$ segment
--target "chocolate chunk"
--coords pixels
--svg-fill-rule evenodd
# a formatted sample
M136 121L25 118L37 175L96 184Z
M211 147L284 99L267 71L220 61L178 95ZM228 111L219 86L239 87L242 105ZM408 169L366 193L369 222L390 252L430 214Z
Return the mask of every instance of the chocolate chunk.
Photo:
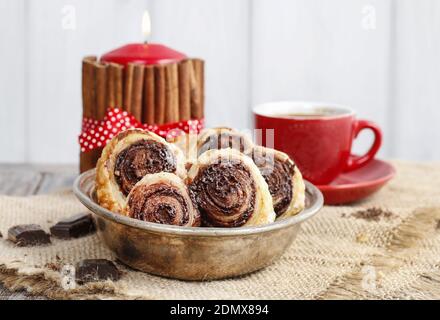
M4 237L3 236L1 232L0 233L0 238Z
M111 279L109 280L115 281L119 280L120 276L120 272L114 263L114 262L104 259L86 259L79 262L76 267L76 281L81 284L83 283Z
M65 239L76 238L84 236L89 234L95 231L94 223L91 215L87 213L80 213L68 218L62 220L50 228L50 231L52 235L58 238Z
M8 239L13 242L18 246L31 246L42 245L51 243L50 239L50 235L45 232L39 225L33 224L29 224L27 225L19 225L12 227L8 230Z

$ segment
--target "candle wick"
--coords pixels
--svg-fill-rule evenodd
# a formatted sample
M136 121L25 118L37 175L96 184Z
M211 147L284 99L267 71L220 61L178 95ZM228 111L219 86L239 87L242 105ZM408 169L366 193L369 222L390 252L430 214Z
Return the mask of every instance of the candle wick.
M145 39L144 44L148 44L148 41L146 40Z

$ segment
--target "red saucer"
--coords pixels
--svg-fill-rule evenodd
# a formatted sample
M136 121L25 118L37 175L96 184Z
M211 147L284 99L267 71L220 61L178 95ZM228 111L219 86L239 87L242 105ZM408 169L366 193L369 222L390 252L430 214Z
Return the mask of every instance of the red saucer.
M324 200L326 205L344 204L360 200L372 194L377 191L386 184L389 180L393 178L395 174L395 168L389 163L378 159L374 159L363 167L353 171L341 174L341 175L328 185L324 185L316 186L320 189L324 196Z

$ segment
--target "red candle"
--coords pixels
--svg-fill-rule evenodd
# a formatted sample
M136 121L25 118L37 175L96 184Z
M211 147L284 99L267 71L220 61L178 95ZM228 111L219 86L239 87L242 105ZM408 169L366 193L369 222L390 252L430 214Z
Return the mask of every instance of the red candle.
M148 43L144 44L140 43L135 43L133 44L129 44L116 49L105 54L101 57L101 61L108 62L112 62L124 65L129 63L150 64L157 64L175 62L181 61L186 58L186 55L180 52L174 50L166 46L159 44Z
M147 43L136 43L134 44L129 44L109 52L105 54L101 57L101 61L108 62L112 62L124 65L129 63L148 64L160 64L180 61L186 58L186 55L161 44ZM142 30L146 39L148 38L151 30L151 20L148 11L145 10L142 21Z

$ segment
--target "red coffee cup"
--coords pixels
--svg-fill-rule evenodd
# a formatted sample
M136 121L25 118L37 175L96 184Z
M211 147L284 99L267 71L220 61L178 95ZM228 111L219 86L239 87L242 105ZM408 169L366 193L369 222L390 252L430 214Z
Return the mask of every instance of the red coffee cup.
M339 105L319 102L274 102L262 104L255 107L253 111L255 116L255 128L263 131L258 143L285 152L295 161L305 178L315 184L319 185L328 184L341 173L357 169L365 165L374 158L381 145L382 139L381 129L375 124L369 121L356 119L354 111L347 107ZM351 154L353 141L363 129L371 129L374 134L374 141L371 147L365 155L360 156ZM273 134L273 146L267 145L272 143L270 134Z

